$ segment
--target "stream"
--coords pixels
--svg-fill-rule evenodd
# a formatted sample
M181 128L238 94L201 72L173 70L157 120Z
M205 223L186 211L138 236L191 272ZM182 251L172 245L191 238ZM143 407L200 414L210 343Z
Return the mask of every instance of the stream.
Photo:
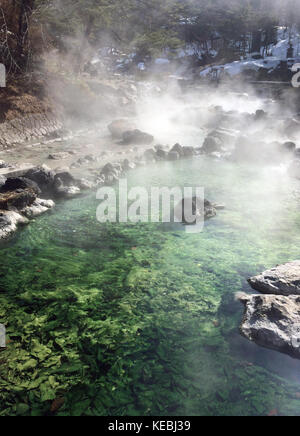
M206 199L227 205L215 218L207 221L203 233L186 233L183 226L174 226L157 223L99 223L96 219L96 210L99 203L94 193L58 203L53 211L40 217L17 233L13 239L1 244L0 287L0 321L7 326L8 348L0 354L0 416L8 414L46 415L56 413L60 415L143 416L244 415L300 415L300 362L277 352L259 347L243 338L238 332L244 309L234 298L237 291L251 292L246 279L268 268L300 257L300 181L288 178L284 167L252 167L200 156L191 160L164 162L131 171L128 175L128 185L149 188L155 186L204 186Z

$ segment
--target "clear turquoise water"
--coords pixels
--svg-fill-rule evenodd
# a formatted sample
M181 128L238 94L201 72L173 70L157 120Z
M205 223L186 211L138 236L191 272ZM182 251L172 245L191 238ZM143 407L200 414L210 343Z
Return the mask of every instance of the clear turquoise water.
M139 169L128 174L128 186L204 186L208 200L226 204L226 210L218 212L218 216L206 223L204 233L187 234L183 228L157 224L101 224L96 221L97 201L94 194L60 203L54 211L37 219L1 247L0 286L0 322L6 324L9 340L8 349L0 354L0 414L35 415L59 414L86 415L237 415L300 414L300 362L282 354L256 346L240 336L239 329L243 308L233 297L236 291L250 291L246 280L250 276L276 264L300 258L300 183L287 177L282 168L252 168L202 158L172 163L164 163ZM52 401L64 397L64 404L59 410Z

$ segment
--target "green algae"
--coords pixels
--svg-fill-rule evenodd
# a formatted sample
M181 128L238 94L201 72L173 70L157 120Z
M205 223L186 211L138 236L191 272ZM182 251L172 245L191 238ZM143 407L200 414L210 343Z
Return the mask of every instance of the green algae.
M257 347L239 336L238 329L243 309L234 300L234 293L243 289L248 290L247 277L267 267L299 257L300 219L297 182L288 181L277 184L271 176L225 164L195 160L151 168L147 173L136 171L130 175L130 184L171 186L175 183L206 185L209 199L226 203L227 209L207 224L203 233L192 235L175 228L168 231L160 224L99 224L95 217L97 203L93 195L59 204L55 211L38 219L1 248L0 287L0 322L6 325L9 342L6 350L0 353L0 415L45 415L53 413L62 415L265 415L276 409L281 415L300 414L300 363L280 354ZM62 396L65 400L61 409L50 412L52 401Z

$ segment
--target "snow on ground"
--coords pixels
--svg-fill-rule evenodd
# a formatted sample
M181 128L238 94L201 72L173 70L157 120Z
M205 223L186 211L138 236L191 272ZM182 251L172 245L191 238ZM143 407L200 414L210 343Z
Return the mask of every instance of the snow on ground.
M250 54L248 59L234 62L219 66L207 68L200 72L200 77L206 77L212 74L213 70L222 71L230 76L236 76L247 70L252 70L257 71L261 68L271 71L278 67L281 61L286 61L289 47L291 42L293 49L293 58L295 59L300 58L300 34L294 29L287 29L279 26L277 36L278 42L266 48L261 46L260 54L263 56L265 52L271 53L271 56L267 56L262 59L253 59Z

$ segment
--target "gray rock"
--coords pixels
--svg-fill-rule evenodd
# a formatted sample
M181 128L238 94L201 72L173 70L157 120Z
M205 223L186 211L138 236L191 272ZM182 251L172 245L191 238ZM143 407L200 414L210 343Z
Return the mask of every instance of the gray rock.
M237 297L245 306L245 311L243 320L240 329L243 336L261 346L276 350L289 355L293 357L300 358L300 296L294 296L257 295L238 294Z
M123 133L127 131L130 131L135 129L135 125L130 121L125 119L114 120L110 125L109 123L108 128L113 138L120 139L124 138L123 137Z
M53 153L48 156L48 159L53 160L62 160L66 159L70 157L70 153L66 152L55 152L57 153Z
M55 204L52 200L46 200L38 198L37 198L34 203L30 206L28 206L20 212L28 218L34 218L44 213L53 208L54 208Z
M153 149L149 149L145 151L143 157L144 158L146 162L155 162L157 159L157 155L155 150Z
M154 141L154 137L151 135L147 133L141 131L137 129L133 130L132 130L124 132L122 137L123 139L123 144L126 145L136 144L137 145L149 145Z
M128 171L132 169L136 168L136 164L135 163L130 161L127 159L125 159L122 164L122 167L124 171Z
M195 224L197 220L202 219L204 221L214 217L218 214L213 204L209 201L205 199L200 199L195 196L195 197L183 199L175 208L175 216L184 224L189 224L187 225Z
M0 210L20 210L24 208L33 204L37 197L36 193L33 189L30 188L26 189L16 189L15 191L11 191L0 193Z
M4 168L8 168L12 166L11 165L2 160L0 160L0 169Z
M179 160L180 158L180 157L179 153L178 153L174 151L170 151L168 154L168 160L173 161Z
M37 167L30 170L25 174L25 178L32 180L37 183L37 184L43 192L47 192L52 190L54 185L55 173L55 172L45 165L44 165Z
M0 192L4 193L7 192L11 192L20 189L32 189L38 196L41 192L41 191L36 182L33 181L24 177L17 177L13 178L10 178L6 179L5 183L1 186L0 191Z
M282 150L285 152L294 153L296 150L296 145L295 143L291 141L288 141L282 144Z
M222 141L217 137L209 136L205 138L204 143L202 147L202 151L207 154L216 152L217 151L221 151L222 149Z
M28 223L29 222L27 218L22 215L21 214L14 211L5 211L1 210L0 213L0 240L3 239L7 238L13 234L17 229L18 225L24 225Z
M4 185L6 181L6 177L2 176L0 176L0 189L1 189L3 185Z
M80 194L80 189L78 185L78 181L68 172L63 172L55 175L54 180L54 193L59 196L71 197Z
M111 164L113 163L107 163L102 169L100 175L99 175L101 180L102 178L106 184L113 184L119 180L123 173L123 169L121 165L117 163Z
M168 153L165 150L161 149L157 149L156 154L156 155L159 160L163 160L167 158Z
M300 260L295 260L297 261L287 263L266 271L257 276L250 278L248 281L252 288L265 294L284 295L286 296L291 295L300 295Z
M185 156L184 155L183 147L178 143L174 145L170 151L170 153L179 153L177 154L181 157Z
M182 149L184 157L191 157L195 155L195 151L194 147L184 146Z

